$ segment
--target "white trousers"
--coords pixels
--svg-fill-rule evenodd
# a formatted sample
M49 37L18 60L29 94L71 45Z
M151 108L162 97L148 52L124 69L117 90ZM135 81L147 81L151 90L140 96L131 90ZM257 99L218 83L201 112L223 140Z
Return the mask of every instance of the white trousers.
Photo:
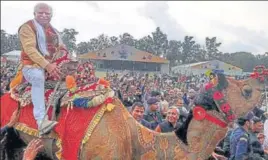
M33 68L25 66L22 70L24 78L32 85L31 91L31 95L32 101L34 107L33 111L34 117L37 122L37 123L39 127L46 113L45 104L45 77L44 70L41 68Z

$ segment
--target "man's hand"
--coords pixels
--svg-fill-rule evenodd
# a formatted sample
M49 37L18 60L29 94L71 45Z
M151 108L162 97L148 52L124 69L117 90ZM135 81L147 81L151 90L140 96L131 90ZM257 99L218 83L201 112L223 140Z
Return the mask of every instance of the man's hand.
M59 79L60 79L61 72L60 71L60 70L55 63L51 63L53 64L48 64L45 69L47 70L50 75L58 80Z
M12 127L13 127L18 120L19 118L19 110L18 109L14 111L8 124L6 125L11 128Z
M40 139L35 139L30 142L25 150L23 157L23 160L33 160L37 157L36 156L38 153L43 147L42 140Z
M212 153L212 157L213 157L217 160L227 160L227 158L221 155L219 155L214 152Z

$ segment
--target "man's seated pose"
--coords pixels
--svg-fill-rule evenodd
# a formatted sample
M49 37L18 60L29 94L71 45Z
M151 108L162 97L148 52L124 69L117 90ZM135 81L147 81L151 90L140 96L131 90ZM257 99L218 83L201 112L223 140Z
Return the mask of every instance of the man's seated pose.
M60 69L52 60L61 55L60 50L65 47L62 43L59 33L50 23L53 14L52 9L50 6L44 3L38 3L34 8L34 19L28 21L22 25L19 29L19 39L22 47L21 58L21 63L18 69L17 74L15 78L22 77L31 84L31 97L34 108L33 113L38 126L39 131L42 134L51 130L58 122L48 120L46 114L45 95L45 86L44 86L46 79L55 80L60 80Z

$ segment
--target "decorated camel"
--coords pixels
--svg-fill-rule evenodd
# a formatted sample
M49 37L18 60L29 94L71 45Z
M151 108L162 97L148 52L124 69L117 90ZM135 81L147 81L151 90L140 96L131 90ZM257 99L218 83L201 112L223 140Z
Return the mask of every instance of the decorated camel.
M53 159L59 159L72 160L79 159L83 160L92 159L101 159L106 160L113 159L132 160L130 159L140 160L172 159L181 160L202 160L207 158L213 151L217 144L225 135L228 123L245 114L258 104L261 98L261 90L264 86L264 82L267 81L267 71L257 72L250 78L242 81L238 81L231 78L227 78L223 75L214 75L213 82L206 85L205 92L201 94L197 99L196 104L183 127L175 132L169 133L158 133L144 127L134 119L120 101L114 94L107 81L95 77L93 66L89 63L69 62L62 66L62 71L66 76L66 80L62 82L47 82L46 87L46 104L52 104L48 112L50 118L56 117L58 123L54 130L48 134L41 137L45 145L43 152ZM19 108L20 112L19 122L14 126L25 143L29 143L34 138L39 136L36 124L33 115L30 93L30 87L26 82L17 86L9 93L1 97L1 126L5 125L14 111Z

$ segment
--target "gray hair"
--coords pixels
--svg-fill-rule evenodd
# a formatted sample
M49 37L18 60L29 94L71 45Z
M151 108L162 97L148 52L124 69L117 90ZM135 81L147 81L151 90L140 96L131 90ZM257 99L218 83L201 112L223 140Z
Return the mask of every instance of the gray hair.
M171 109L175 109L176 110L178 115L180 115L180 113L179 109L175 106L172 106L168 108L168 110Z
M51 15L52 16L53 15L53 11L51 6L45 3L39 3L35 5L34 9L34 13L36 13L39 9L41 7L45 6L49 8Z

